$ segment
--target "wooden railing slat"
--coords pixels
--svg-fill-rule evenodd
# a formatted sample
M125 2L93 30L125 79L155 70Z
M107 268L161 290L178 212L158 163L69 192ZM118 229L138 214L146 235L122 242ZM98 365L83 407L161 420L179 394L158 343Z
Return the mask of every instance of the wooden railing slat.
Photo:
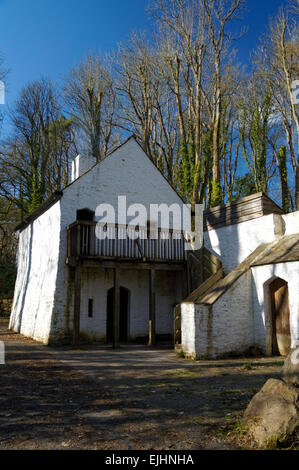
M89 257L104 257L119 258L144 259L162 261L184 261L186 258L184 247L185 240L183 232L172 230L167 231L163 229L158 229L158 239L147 239L147 228L139 228L139 238L134 239L135 231L135 227L113 225L113 224L98 225L94 222L79 221L67 227L67 251L69 257L78 257L82 256Z

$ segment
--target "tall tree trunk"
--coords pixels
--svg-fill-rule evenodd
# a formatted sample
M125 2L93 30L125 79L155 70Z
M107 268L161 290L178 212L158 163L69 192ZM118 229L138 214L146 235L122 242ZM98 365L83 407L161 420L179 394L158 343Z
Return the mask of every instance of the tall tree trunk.
M290 207L288 181L287 167L286 160L286 146L281 146L278 153L279 161L279 168L281 184L282 202L282 206L283 210L285 213L289 213Z

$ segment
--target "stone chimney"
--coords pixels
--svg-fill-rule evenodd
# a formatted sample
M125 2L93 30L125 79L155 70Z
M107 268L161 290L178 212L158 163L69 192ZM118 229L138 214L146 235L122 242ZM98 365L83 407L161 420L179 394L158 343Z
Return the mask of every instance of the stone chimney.
M71 174L71 183L77 179L95 165L96 163L95 159L90 157L83 157L79 155L72 161Z

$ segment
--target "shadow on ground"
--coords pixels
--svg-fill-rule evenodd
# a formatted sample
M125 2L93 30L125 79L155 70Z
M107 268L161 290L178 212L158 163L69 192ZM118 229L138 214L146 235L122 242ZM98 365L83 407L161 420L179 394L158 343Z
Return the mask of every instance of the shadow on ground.
M6 366L0 366L0 449L156 449L229 449L238 447L230 437L230 433L252 397L270 377L278 377L283 362L282 358L254 359L192 362L180 359L170 350L149 349L142 346L131 346L115 351L107 347L86 347L78 351L62 348L55 349L44 347L15 334L7 334L6 323L1 321L0 338L6 345Z

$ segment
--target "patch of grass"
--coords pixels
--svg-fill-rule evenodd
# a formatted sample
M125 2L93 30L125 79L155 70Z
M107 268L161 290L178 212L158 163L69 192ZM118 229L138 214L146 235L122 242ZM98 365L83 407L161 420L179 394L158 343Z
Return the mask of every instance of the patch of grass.
M186 357L185 353L182 349L178 354L177 352L177 357L183 359L187 358Z
M249 371L253 369L253 364L251 363L246 363L245 365L244 363L243 369Z
M242 421L237 421L239 422L236 422L232 431L233 434L238 437L243 439L247 434L247 429L245 425Z
M219 393L222 395L238 395L242 394L242 391L238 389L226 389L228 390L223 390Z
M273 437L269 438L265 444L265 448L268 450L276 450L278 447L278 440L275 436L271 436Z
M240 415L239 415L237 420L233 423L229 424L224 435L224 436L227 440L235 442L238 446L239 447L245 449L252 448L252 444L248 436L248 434L247 429L245 425L241 420Z
M257 388L251 388L253 389L249 389L248 392L254 394L256 394L261 390Z
M223 410L227 410L230 409L230 406L228 405L224 405L221 407Z

